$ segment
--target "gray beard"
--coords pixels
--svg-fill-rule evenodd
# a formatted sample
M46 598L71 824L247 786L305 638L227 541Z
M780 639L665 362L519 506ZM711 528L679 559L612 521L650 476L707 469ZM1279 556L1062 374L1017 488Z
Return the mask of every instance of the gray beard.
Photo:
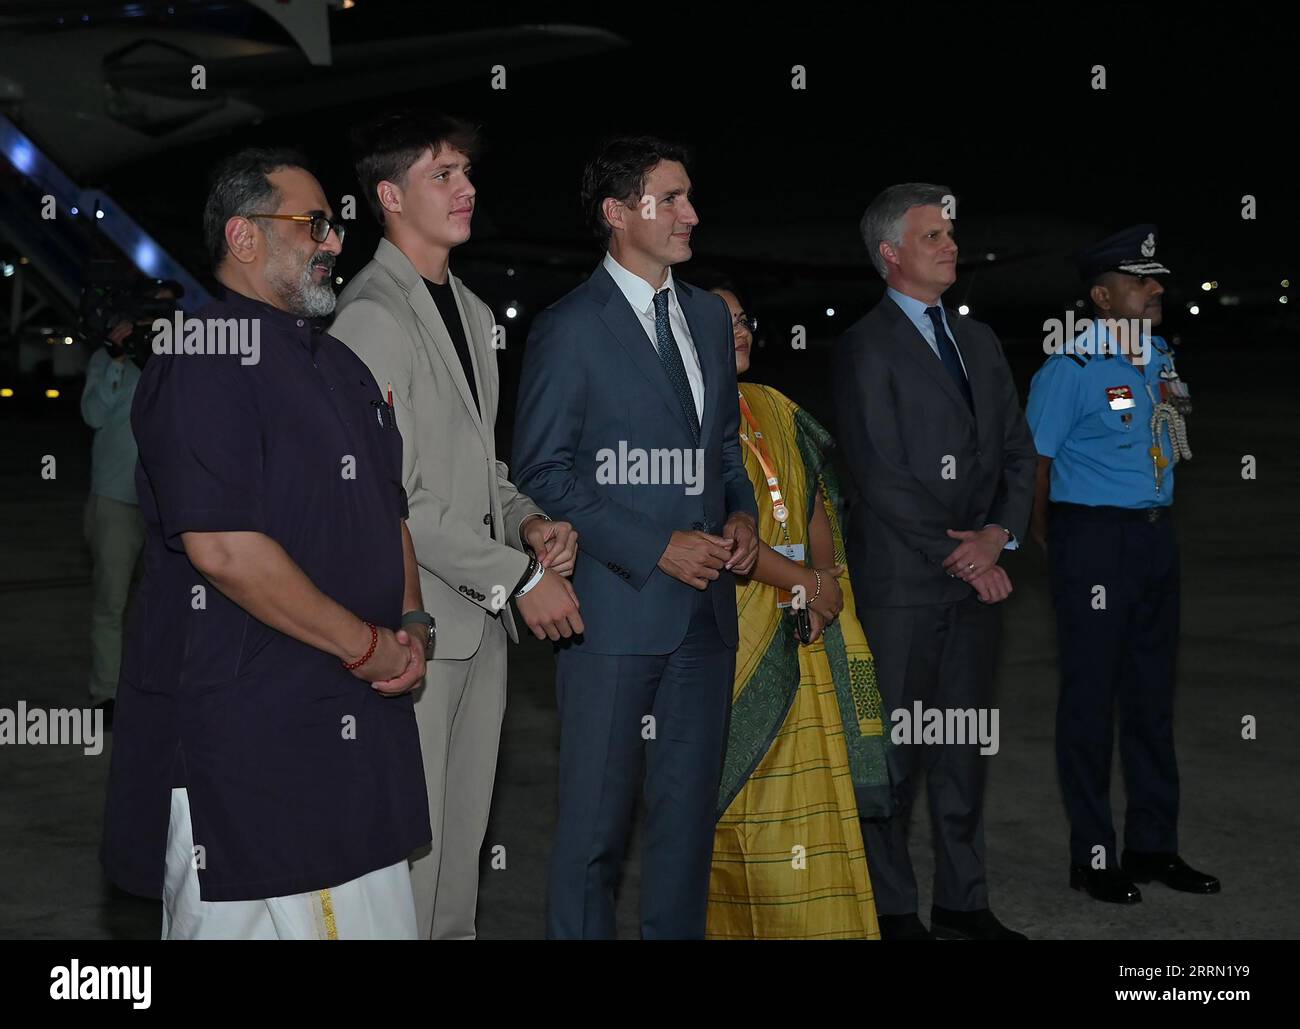
M299 273L296 279L281 275L276 267L277 261L282 255L280 248L273 245L269 255L272 259L268 271L268 282L287 311L304 317L317 318L327 316L334 311L337 299L328 276L324 281L318 283L313 280L313 264L309 262Z
M327 316L334 311L337 299L328 278L322 282L313 281L312 266L308 265L302 271L295 282L277 277L271 278L271 285L288 311L305 317L316 318Z

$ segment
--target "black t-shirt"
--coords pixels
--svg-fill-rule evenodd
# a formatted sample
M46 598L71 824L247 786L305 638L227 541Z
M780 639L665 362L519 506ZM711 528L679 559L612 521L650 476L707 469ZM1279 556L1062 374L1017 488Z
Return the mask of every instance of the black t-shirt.
M481 404L478 397L474 371L468 344L449 278L447 283L439 284L427 279L423 280L450 335L476 406L481 414Z

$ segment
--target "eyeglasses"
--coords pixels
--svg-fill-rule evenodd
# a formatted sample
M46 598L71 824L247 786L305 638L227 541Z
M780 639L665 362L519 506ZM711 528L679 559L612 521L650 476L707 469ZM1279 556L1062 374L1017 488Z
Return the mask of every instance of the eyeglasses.
M328 218L322 213L311 213L294 215L284 214L249 214L243 216L250 218L263 218L292 221L302 223L310 223L310 233L312 240L318 243L326 242L331 228L336 234L341 245L344 239L346 226L341 220Z
M756 333L758 327L758 323L757 319L743 312L733 317L733 331L739 331L742 327L747 329L751 334Z

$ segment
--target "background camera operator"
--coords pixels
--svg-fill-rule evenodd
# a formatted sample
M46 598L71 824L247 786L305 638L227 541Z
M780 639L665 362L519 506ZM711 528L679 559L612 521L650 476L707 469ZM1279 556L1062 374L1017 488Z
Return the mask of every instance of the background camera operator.
M148 329L160 301L174 301L182 290L173 283L152 283L138 295L143 302L108 318L109 330L98 335L100 345L90 359L81 401L81 415L94 431L90 493L85 508L83 527L93 560L93 601L91 623L91 666L89 690L93 706L104 709L105 726L111 729L121 654L123 621L135 568L143 543L143 524L137 500L134 475L138 454L130 423L131 407L142 364L149 354Z

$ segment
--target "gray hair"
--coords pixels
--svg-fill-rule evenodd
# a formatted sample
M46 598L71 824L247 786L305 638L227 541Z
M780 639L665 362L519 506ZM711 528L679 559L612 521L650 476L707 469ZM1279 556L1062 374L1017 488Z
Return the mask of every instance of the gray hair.
M286 148L248 147L224 159L213 174L203 214L205 243L213 271L220 266L228 251L224 233L228 219L240 215L274 213L280 202L279 194L267 177L283 167L297 167L308 169L306 159L297 151Z
M927 183L904 183L890 186L878 194L870 203L860 222L860 232L873 267L883 279L887 279L888 266L879 251L880 242L887 242L896 247L901 245L902 224L907 211L917 206L942 206L953 195L949 187Z

